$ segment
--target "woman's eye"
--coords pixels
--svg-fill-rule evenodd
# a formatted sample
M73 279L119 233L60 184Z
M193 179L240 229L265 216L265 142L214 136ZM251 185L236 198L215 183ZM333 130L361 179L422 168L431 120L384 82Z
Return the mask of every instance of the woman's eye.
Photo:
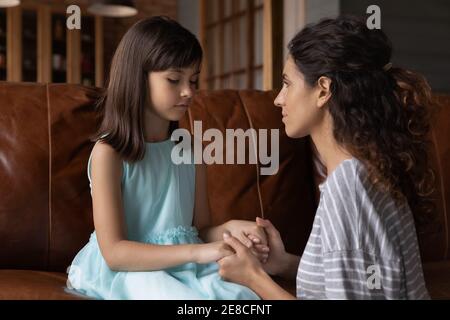
M198 86L199 82L198 80L194 81L190 81L191 84L196 86L197 84Z
M168 81L173 84L178 84L180 80L174 79L170 79L169 77Z

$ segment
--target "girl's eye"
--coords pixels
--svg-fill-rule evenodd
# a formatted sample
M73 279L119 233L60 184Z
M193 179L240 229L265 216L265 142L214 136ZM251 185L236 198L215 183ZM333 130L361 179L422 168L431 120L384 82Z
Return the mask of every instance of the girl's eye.
M179 80L175 79L170 79L169 77L168 81L173 84L178 84L179 82Z
M290 86L289 85L286 81L283 81L283 85L286 87Z
M195 80L197 81L190 81L191 84L197 86L199 84L199 80Z

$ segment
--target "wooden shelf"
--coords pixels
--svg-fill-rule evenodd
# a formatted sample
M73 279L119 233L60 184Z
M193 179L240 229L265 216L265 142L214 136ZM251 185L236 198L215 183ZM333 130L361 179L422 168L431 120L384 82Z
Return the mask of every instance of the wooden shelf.
M0 38L0 46L1 48L0 53L2 57L2 63L0 67L0 80L2 81L6 80L7 76L7 70L6 66L7 62L6 58L7 56L7 47L6 26L6 9L1 8L3 9L0 9L0 31L1 29Z
M31 3L5 9L0 9L0 27L6 34L0 34L0 45L6 49L0 51L6 64L0 71L0 79L10 81L64 82L75 83L81 83L87 81L92 85L103 86L103 18L83 14L82 19L83 28L79 30L68 30L65 25L66 19L65 12L45 3ZM60 66L65 65L66 69L55 69L54 66ZM83 63L83 56L89 60ZM54 57L57 53L61 58Z

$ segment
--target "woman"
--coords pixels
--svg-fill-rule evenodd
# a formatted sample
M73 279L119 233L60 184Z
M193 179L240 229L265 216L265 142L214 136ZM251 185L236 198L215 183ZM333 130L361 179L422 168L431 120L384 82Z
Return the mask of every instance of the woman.
M432 207L428 197L432 191L433 175L428 165L427 152L430 108L434 106L429 87L421 76L400 68L392 67L390 42L381 30L369 30L364 21L355 17L343 16L336 19L326 19L306 27L296 35L289 45L289 55L283 71L283 87L275 101L276 106L281 108L287 135L294 138L310 135L328 173L327 179L320 185L320 199L310 237L301 258L286 252L278 232L268 220L257 219L257 224L265 228L270 248L269 258L263 265L231 235L224 235L224 239L237 253L219 260L220 274L224 279L248 286L264 299L289 299L294 297L276 284L268 274L297 279L297 298L306 299L428 299L429 295L425 286L415 226L427 219Z

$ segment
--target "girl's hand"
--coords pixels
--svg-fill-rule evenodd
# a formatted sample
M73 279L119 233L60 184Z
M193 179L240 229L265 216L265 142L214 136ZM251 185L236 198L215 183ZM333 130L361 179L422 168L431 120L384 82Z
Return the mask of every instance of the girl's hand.
M248 248L252 248L254 244L259 244L260 247L265 246L267 247L267 237L265 232L263 228L258 226L255 222L251 221L241 220L232 220L227 223L226 229L232 236L236 238L243 244Z
M250 233L247 237L252 243L251 247L249 248L251 253L262 263L265 264L267 261L270 250L269 246L265 244L262 244L260 239L257 237L251 234Z
M215 262L227 256L234 254L234 251L223 241L218 241L214 242L195 245L194 258L194 262L201 264L205 264Z

